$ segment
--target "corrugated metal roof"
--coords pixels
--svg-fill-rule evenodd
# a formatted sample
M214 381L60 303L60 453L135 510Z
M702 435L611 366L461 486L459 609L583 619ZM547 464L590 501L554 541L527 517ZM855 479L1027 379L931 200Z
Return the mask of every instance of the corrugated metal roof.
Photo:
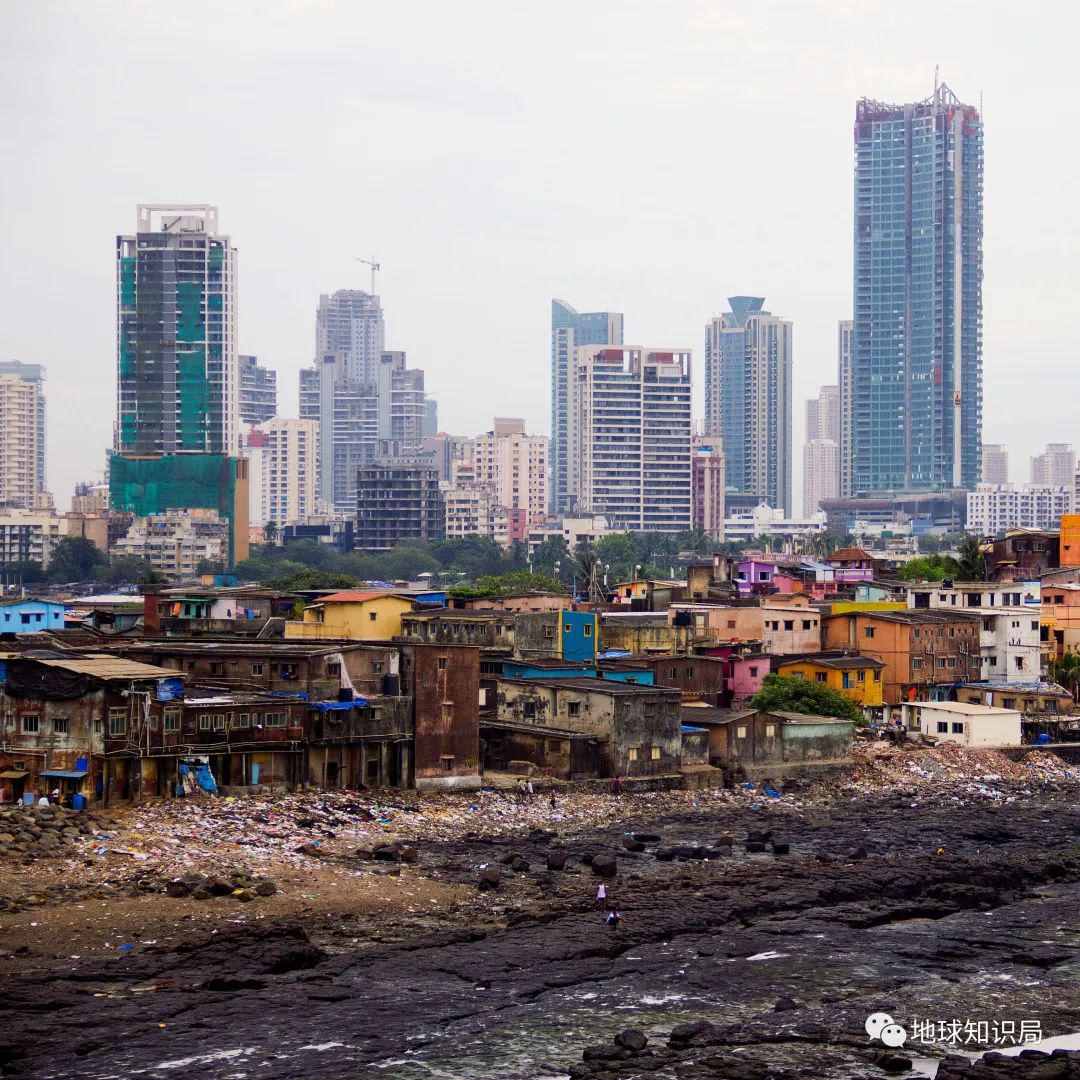
M183 678L185 674L174 669L160 667L105 654L84 655L60 658L31 656L24 653L22 657L43 665L62 669L102 679L123 679L142 680L170 678Z

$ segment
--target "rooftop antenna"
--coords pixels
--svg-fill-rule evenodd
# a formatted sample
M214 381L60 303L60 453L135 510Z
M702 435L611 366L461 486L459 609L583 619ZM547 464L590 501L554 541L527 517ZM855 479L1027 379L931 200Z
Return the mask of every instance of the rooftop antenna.
M369 259L360 257L356 257L356 261L359 261L369 266L371 270L371 294L375 296L376 280L376 272L381 270L381 264L373 258Z
M934 74L934 96L936 99L939 86L939 65L935 65Z

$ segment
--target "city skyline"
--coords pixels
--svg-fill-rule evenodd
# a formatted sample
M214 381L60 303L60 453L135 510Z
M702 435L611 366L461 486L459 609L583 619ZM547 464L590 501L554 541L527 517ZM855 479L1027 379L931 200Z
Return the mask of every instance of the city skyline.
M1065 401L1077 331L1059 313L1076 226L1045 178L1067 170L1066 146L1040 140L1045 166L1035 181L1044 215L1028 215L1032 177L1022 165L1037 136L1029 117L1064 118L1062 100L1020 77L1023 63L984 30L992 23L933 8L948 54L930 57L912 28L875 4L833 17L707 13L687 3L659 15L637 10L611 24L602 5L578 18L581 30L612 32L613 66L602 80L579 50L566 57L575 78L551 88L545 66L522 52L510 69L494 64L484 42L469 43L446 14L435 11L419 33L399 15L388 14L385 46L366 42L359 18L274 8L274 16L254 22L251 9L214 13L250 44L236 87L254 83L289 55L301 90L275 119L275 137L263 138L265 105L235 94L226 106L190 76L226 65L225 34L209 41L198 3L172 29L208 49L181 59L154 21L105 4L63 15L53 5L14 25L3 110L23 153L5 144L9 197L1 211L14 254L4 267L6 294L16 297L3 354L49 368L52 416L80 415L79 429L53 422L50 433L49 485L64 506L75 482L98 475L113 426L114 270L100 255L140 201L194 197L218 204L241 255L239 348L279 372L280 413L296 417L297 371L308 359L313 299L337 287L368 287L368 270L354 257L372 251L383 261L377 289L394 313L394 332L441 402L441 430L478 432L492 413L522 414L532 432L548 430L547 309L552 295L626 312L635 339L696 344L702 319L739 287L758 291L800 328L795 378L794 473L801 476L802 402L833 376L836 322L850 316L851 110L859 96L911 102L929 94L934 66L971 101L984 89L992 144L986 206L985 440L1008 443L1016 462L1027 461L1047 438L1069 439ZM636 135L654 144L649 167L622 176L614 206L604 181L563 164L623 140L628 112ZM339 145L320 200L310 200L310 164L357 110L381 141L382 171L364 168L352 139ZM728 131L756 149L743 178L725 170L722 188L709 180L714 152L695 133L720 108ZM645 50L680 61L676 85L631 60ZM778 165L794 155L807 160L794 201ZM145 113L169 114L174 140L167 145L138 120ZM65 296L69 318L51 318L47 291L29 287L46 280ZM815 58L835 54L837 26L845 31L837 74L820 76ZM79 71L45 60L77 44L85 61ZM448 41L463 47L469 63L452 70L441 60ZM736 43L768 26L765 52L749 54ZM59 182L75 174L83 184L77 203L60 197ZM408 31L414 46L406 73L392 43ZM73 106L64 125L42 119L60 98ZM103 141L126 147L117 165L102 165ZM1025 340L1025 362L1006 361L1005 341ZM544 147L528 181L518 164L536 146ZM338 218L359 199L365 210L342 231ZM583 123L567 126L565 109L583 102ZM771 147L764 133L779 123L788 142ZM345 90L330 111L320 107L334 84ZM1046 305L1052 310L1032 324L1019 315ZM1042 393L1023 373L1037 363ZM678 287L658 294L657 275ZM491 31L510 32L504 12ZM441 183L445 200L423 196ZM431 257L452 250L457 262ZM357 47L371 63L355 65Z

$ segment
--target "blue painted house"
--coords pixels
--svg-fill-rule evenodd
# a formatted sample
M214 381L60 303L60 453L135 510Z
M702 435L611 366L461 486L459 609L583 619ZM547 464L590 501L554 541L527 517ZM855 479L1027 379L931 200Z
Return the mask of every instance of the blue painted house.
M62 630L65 626L65 607L64 603L29 598L0 600L0 634L29 634L49 630Z

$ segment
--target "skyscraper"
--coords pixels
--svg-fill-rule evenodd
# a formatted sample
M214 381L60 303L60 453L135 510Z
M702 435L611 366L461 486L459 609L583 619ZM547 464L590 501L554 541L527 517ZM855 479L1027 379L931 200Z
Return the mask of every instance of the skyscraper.
M118 335L117 346L118 381L116 451L133 454L209 453L235 455L238 446L239 398L236 341L236 253L228 238L218 233L216 206L151 204L138 206L136 234L116 237Z
M841 430L841 415L839 386L821 386L818 398L808 399L806 418L806 440L826 439L834 441L839 445Z
M250 424L263 422L277 416L277 400L276 371L259 365L256 355L239 355L239 417L241 422Z
M560 514L570 511L568 488L570 463L568 457L569 401L569 382L577 347L596 345L621 346L623 341L623 316L617 313L605 312L580 313L563 301L552 300L551 323L551 427L549 500L553 513Z
M44 392L45 368L41 365L8 361L0 363L0 507L34 509L37 497L46 491L46 408Z
M841 320L838 324L838 378L840 410L840 434L839 438L840 458L840 493L844 498L852 495L852 456L853 408L853 347L854 325L853 320Z
M593 346L577 348L569 390L568 463L568 501L577 513L604 515L612 528L633 531L680 532L691 527L691 353L683 350Z
M341 358L344 378L357 383L370 383L375 381L379 362L384 351L385 326L379 297L359 290L339 290L331 295L323 294L320 298L316 318L316 357L335 354Z
M705 433L722 437L728 490L758 497L789 515L792 511L791 390L792 368L792 323L763 310L764 297L737 296L729 298L730 311L710 320L706 327L705 356Z
M857 104L855 120L854 313L852 468L852 493L878 493L972 487L979 481L982 408L982 315L983 125L977 109L963 104L947 86L941 84L927 100L898 106L862 98Z
M497 497L497 504L508 509L525 511L527 524L542 524L547 510L548 439L544 436L526 434L525 423L523 419L495 417L493 429L473 439L472 459L476 483L489 487Z
M1008 454L1007 447L1003 444L990 444L982 443L981 478L983 484L1002 485L1009 483Z
M1071 444L1049 443L1042 454L1031 457L1031 483L1038 485L1065 486L1072 490L1076 468L1076 455Z

